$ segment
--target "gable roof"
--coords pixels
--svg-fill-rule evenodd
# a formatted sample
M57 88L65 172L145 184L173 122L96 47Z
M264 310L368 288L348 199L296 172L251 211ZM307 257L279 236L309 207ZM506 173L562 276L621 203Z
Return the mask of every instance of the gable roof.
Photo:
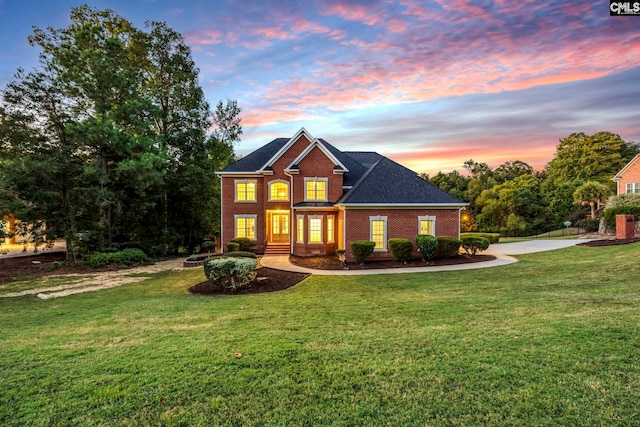
M342 205L406 205L456 206L466 206L467 204L436 186L420 177L413 171L385 157L381 157L354 186L351 190L344 194L337 204Z
M639 159L640 159L640 154L637 154L634 158L625 165L612 179L614 181L618 181L622 179L622 175Z
M423 179L415 172L375 152L365 152L341 151L323 139L314 138L303 128L291 138L277 138L249 154L217 173L221 175L230 174L253 174L271 171L271 166L304 134L311 143L287 168L294 168L299 161L315 147L319 147L336 166L335 172L343 172L343 187L347 190L337 203L341 205L358 205L363 206L372 205L439 206L462 207L468 204Z

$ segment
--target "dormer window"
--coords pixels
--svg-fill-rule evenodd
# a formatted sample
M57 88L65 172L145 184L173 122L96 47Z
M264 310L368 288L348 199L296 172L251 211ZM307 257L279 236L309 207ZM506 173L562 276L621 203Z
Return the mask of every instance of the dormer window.
M288 182L281 180L271 181L269 184L269 201L289 201L289 186Z
M328 178L319 178L305 178L305 201L328 201L327 189L328 183Z

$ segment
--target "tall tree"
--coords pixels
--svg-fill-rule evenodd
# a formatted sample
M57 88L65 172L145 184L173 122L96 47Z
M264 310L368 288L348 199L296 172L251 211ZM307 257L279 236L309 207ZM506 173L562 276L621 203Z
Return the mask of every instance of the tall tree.
M596 207L610 196L612 192L608 186L596 181L587 181L576 189L573 194L574 199L576 203L585 203L590 206L591 214L591 218L595 218Z

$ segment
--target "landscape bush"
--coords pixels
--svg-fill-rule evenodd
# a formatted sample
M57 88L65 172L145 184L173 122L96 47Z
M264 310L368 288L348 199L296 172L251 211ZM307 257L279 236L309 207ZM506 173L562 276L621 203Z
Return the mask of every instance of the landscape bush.
M363 264L367 257L368 257L372 254L375 247L375 242L372 241L362 240L351 241L351 246L352 252L358 264Z
M434 259L437 249L438 245L438 241L435 236L430 235L426 235L418 234L416 237L416 244L424 262L427 262Z
M413 243L409 239L403 238L393 238L388 240L388 245L391 252L393 256L395 261L402 262L406 262L411 259L411 257L413 250Z
M249 238L235 238L230 241L240 244L239 245L239 250L242 251L249 251L249 250L251 246L251 242Z
M604 210L604 218L606 226L611 229L615 229L616 225L616 215L623 214L633 214L637 220L640 215L640 206L623 205L621 206L610 207Z
M483 237L464 237L461 239L462 243L461 246L465 252L469 255L474 256L478 252L486 250L490 246L489 240Z
M464 239L466 237L479 237L487 239L491 245L492 244L499 243L500 237L500 233L496 233L476 232L463 232L465 233L460 233L460 239Z
M207 240L209 241L204 241L200 246L200 250L203 252L209 253L215 251L215 250L216 245L214 241Z
M239 251L240 249L240 244L234 241L231 241L227 243L227 251L230 252Z
M582 219L577 221L574 226L579 228L583 228L586 232L596 232L599 230L599 226L600 222L598 219L588 218L584 218Z
M86 257L85 262L90 268L98 268L111 265L130 266L153 262L153 260L145 254L142 250L134 248L130 248L115 252L98 252L91 254Z
M224 255L224 257L239 258L248 258L257 259L257 255L255 253L246 251L233 251Z
M437 236L438 246L435 254L435 258L449 258L458 254L462 241L456 238L448 236Z
M203 265L206 278L213 287L229 290L234 292L251 284L254 280L256 276L255 269L257 265L257 260L249 258L224 257L212 259L205 261Z

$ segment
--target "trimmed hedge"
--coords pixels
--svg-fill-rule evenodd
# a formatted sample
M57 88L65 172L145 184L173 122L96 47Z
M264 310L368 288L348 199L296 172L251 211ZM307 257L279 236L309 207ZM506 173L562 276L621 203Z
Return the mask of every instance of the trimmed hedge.
M490 246L489 240L483 237L465 237L461 239L463 244L461 246L465 252L469 255L474 256L478 252L486 250Z
M407 262L411 257L413 250L413 243L409 239L403 238L392 238L388 240L388 245L391 252L395 260L399 262Z
M462 240L466 237L479 237L487 239L491 245L492 244L499 243L500 235L500 233L496 233L476 232L463 232L465 233L460 233L460 239L463 239Z
M375 242L371 241L363 240L359 240L355 241L352 241L350 245L352 250L352 252L355 257L358 264L363 264L367 257L371 255L375 247Z
M458 255L459 251L462 241L456 238L448 236L437 236L438 246L435 254L435 258L449 258L453 256Z
M203 265L205 274L210 284L215 287L220 287L226 290L235 291L249 285L255 280L256 274L255 269L257 265L257 260L248 258L221 257L205 261Z
M223 255L223 257L232 258L248 258L257 259L257 255L256 254L252 252L242 251L233 251Z
M427 262L434 259L437 249L438 245L438 241L435 236L430 235L426 235L418 234L416 237L416 244L424 262Z
M239 250L242 251L249 251L249 250L251 246L251 242L249 238L235 238L230 241L240 244L239 245Z
M120 251L104 253L106 252L99 252L91 254L85 259L85 263L92 268L97 268L114 265L125 266L131 266L153 262L153 260L145 254L142 250L134 248L130 248Z
M604 217L605 223L608 228L615 229L616 225L616 215L621 214L633 214L637 220L640 215L640 206L632 206L619 206L608 208L604 211Z
M240 244L236 242L232 241L231 241L227 243L227 250L228 252L232 252L239 251L240 249Z

